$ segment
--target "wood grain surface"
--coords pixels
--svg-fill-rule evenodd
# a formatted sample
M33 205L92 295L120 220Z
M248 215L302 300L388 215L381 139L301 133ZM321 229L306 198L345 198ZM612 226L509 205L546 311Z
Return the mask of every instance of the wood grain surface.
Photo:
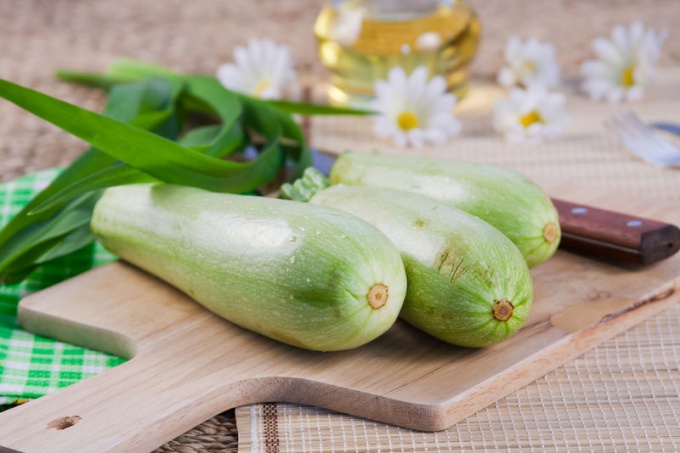
M149 451L227 408L257 402L274 401L310 404L388 423L424 430L437 430L446 428L629 327L665 309L680 298L676 288L680 271L680 256L646 267L622 266L560 251L554 258L533 270L536 297L529 321L519 334L502 344L479 350L460 348L444 344L400 322L378 340L355 350L333 353L311 352L287 346L244 330L209 313L186 296L131 266L114 262L22 300L19 317L26 330L132 358L123 365L42 398L0 414L0 446L21 451ZM680 223L680 209L677 205L659 204L574 188L559 188L560 197L674 223Z

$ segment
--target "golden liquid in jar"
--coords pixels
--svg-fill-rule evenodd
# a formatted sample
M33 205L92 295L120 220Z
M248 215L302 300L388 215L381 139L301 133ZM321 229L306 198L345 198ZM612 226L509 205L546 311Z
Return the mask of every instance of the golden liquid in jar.
M332 25L341 13L328 5L322 10L315 25L320 60L331 73L331 81L328 94L330 102L335 105L365 107L373 96L373 86L376 80L386 79L390 69L399 65L408 73L419 66L427 67L431 76L439 75L444 77L449 91L455 94L459 99L465 95L468 89L467 67L476 52L480 34L480 23L471 6L461 2L454 2L451 6L439 5L436 11L429 15L393 20L363 17L359 34L353 43L342 45L332 39ZM434 42L422 39L424 34L437 38Z

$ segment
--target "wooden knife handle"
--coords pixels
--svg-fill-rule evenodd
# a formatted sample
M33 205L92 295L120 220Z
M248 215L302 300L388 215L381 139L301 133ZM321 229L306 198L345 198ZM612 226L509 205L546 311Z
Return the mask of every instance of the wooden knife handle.
M558 211L562 234L560 247L590 255L597 255L610 259L638 264L650 264L672 256L680 249L680 230L674 225L654 220L555 199L551 199Z

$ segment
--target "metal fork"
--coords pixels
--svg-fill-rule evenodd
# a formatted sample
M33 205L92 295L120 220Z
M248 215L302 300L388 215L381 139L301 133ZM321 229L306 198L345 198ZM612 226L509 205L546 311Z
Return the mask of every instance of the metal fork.
M617 137L621 142L638 156L643 159L662 166L672 166L680 164L680 149L666 140L657 133L652 126L646 124L634 113L629 111L611 117L604 122L605 127ZM678 127L667 123L659 123L657 127L668 131L677 133Z

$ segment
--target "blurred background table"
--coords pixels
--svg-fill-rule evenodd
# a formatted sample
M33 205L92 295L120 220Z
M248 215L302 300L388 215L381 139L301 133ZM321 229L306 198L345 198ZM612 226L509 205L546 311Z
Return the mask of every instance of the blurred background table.
M659 65L659 80L642 103L628 105L646 118L680 122L680 38L673 26L680 23L680 3L675 0L617 0L596 2L583 0L553 0L522 2L488 0L473 2L483 26L480 50L470 70L476 90L457 107L465 131L450 146L416 151L425 154L501 163L523 172L539 181L561 179L592 184L600 188L680 200L680 176L676 170L662 169L637 160L605 132L599 121L621 106L592 103L574 90L581 61L592 56L591 40L608 36L613 25L639 20L656 29L670 30ZM240 436L240 451L388 451L509 450L680 451L680 335L680 308L675 307L585 354L443 433L418 433L346 417L319 409L270 404L241 408L236 412L228 411L163 446L159 451L236 451L236 437ZM290 45L301 82L318 86L327 77L324 69L317 60L312 25L323 3L319 0L209 0L146 2L131 0L0 0L0 29L3 35L0 56L0 76L98 112L104 105L103 93L59 82L52 76L57 68L101 71L116 57L125 56L165 65L180 71L212 74L222 62L231 61L233 48L253 38L268 38ZM561 141L538 147L505 145L489 128L489 100L498 94L493 85L507 37L514 34L523 38L533 37L554 43L570 98L567 109L574 123ZM85 144L8 103L0 101L0 181L58 165L66 165L86 149ZM347 147L379 147L392 150L389 144L374 141L367 126L347 127L350 120L314 121L312 144L337 150Z

